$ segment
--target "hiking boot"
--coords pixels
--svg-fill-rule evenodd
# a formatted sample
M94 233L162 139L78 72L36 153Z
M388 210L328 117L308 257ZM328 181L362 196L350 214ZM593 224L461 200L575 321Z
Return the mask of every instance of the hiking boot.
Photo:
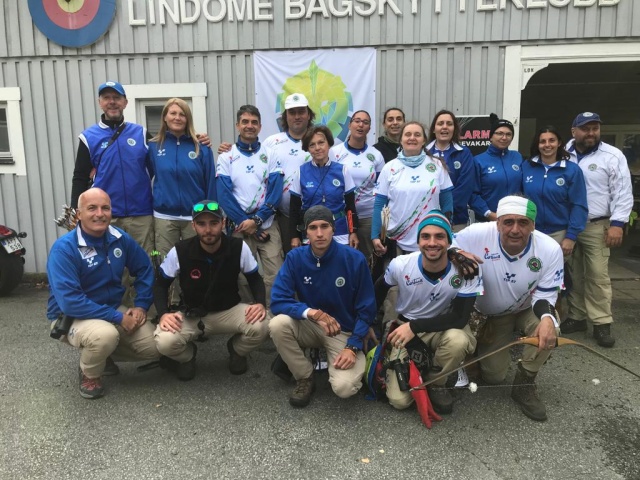
M197 349L196 345L191 342L190 343L193 349L193 355L191 359L184 363L178 364L176 370L177 378L182 381L187 381L191 380L195 377L196 371L196 357Z
M274 374L285 382L289 382L292 378L292 374L289 369L287 365L279 354L277 356L274 360L271 365L271 370Z
M523 368L521 363L519 363L513 382L511 395L512 399L519 404L523 413L534 421L545 421L547 418L545 405L538 397L535 381L537 373L532 373L527 371Z
M567 318L564 322L561 323L560 328L562 334L568 334L587 330L587 324L586 320L576 320L571 318Z
M120 372L119 368L112 359L111 357L107 357L106 363L105 367L103 371L103 376L111 376L118 375Z
M81 397L88 399L95 399L104 396L104 391L100 377L92 379L85 376L81 369L79 374L80 386L79 388Z
M167 370L171 372L176 373L179 367L180 363L175 360L161 354L159 361L157 362L159 367L164 370ZM150 368L152 368L154 362L147 365Z
M243 374L247 371L248 367L247 362L247 358L236 353L233 347L233 337L231 337L227 343L227 348L229 352L230 356L229 365L229 370L231 374L235 375L239 375Z
M301 379L296 381L296 386L293 391L289 399L290 405L294 407L306 407L310 402L311 396L315 390L315 380L313 374L309 378Z
M431 385L427 388L427 392L432 405L435 411L440 414L451 414L453 407L453 399L448 389L444 386Z
M607 348L613 347L615 340L612 336L610 332L610 324L605 324L601 325L593 325L593 336L596 340L598 345Z

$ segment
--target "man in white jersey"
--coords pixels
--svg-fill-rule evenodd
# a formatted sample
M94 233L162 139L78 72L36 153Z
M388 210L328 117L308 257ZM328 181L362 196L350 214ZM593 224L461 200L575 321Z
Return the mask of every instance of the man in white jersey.
M261 119L259 110L254 105L244 105L238 110L236 127L239 134L237 141L229 151L219 156L217 166L217 186L219 203L233 224L231 231L234 237L243 238L255 256L259 256L263 269L268 302L269 300L271 287L278 271L282 265L283 259L281 238L277 223L274 223L275 213L281 201L282 193L282 170L267 150L258 140L258 135L261 129Z
M392 260L384 276L376 281L376 302L381 306L391 286L398 286L398 298L396 306L400 326L391 332L386 340L391 349L387 353L388 361L403 361L406 357L413 358L416 350L420 356L426 345L433 355L433 367L426 374L425 381L443 371L449 371L461 364L466 355L473 353L476 347L476 341L471 332L468 323L477 296L483 294L482 274L470 280L465 280L459 275L458 270L448 259L448 252L452 239L451 226L445 215L440 210L431 210L419 224L417 240L419 252L399 256ZM402 391L395 370L390 368L386 374L386 394L391 405L399 410L407 408L414 402L410 391ZM442 414L451 413L453 400L445 384L447 379L443 378L428 386L429 397L436 412Z
M497 211L497 221L473 224L455 235L453 245L484 259L482 269L485 294L476 300L475 308L482 314L488 316L485 327L478 339L478 354L482 355L510 342L515 331L539 338L539 347L525 345L513 383L512 397L520 406L524 414L536 421L543 421L547 418L545 405L538 397L534 381L539 370L545 362L556 344L559 327L555 307L559 290L563 288L564 275L562 250L554 240L535 229L536 205L528 199L518 196L507 196L499 201ZM504 350L488 357L481 362L482 379L491 384L501 383L505 378L511 361L509 350Z
M576 117L572 125L573 140L568 143L566 149L571 155L571 160L578 163L584 175L587 190L588 220L585 228L578 236L574 251L570 261L573 287L569 292L568 302L569 306L568 318L561 325L562 333L567 334L587 330L587 319L593 323L593 335L599 346L611 348L615 342L610 330L613 321L611 309L612 291L608 268L610 248L621 246L624 226L628 219L634 204L630 172L624 154L618 149L601 141L600 130L601 119L597 113L583 112Z

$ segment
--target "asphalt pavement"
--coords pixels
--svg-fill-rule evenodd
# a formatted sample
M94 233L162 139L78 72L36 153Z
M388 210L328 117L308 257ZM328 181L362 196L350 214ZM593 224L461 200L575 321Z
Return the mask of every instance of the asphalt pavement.
M422 477L429 479L640 479L640 380L579 347L558 347L538 377L539 394L548 407L548 421L539 423L527 419L511 399L509 381L502 386L455 390L454 412L428 430L421 424L415 409L398 412L385 403L365 400L363 393L344 401L333 395L325 376L319 375L317 391L307 409L290 408L287 398L293 386L278 379L268 370L276 350L270 341L251 355L248 374L233 377L227 370L226 337L217 337L199 345L197 378L184 384L160 369L139 373L135 364L120 364L121 375L105 378L106 397L88 401L78 395L78 351L48 337L48 323L44 316L48 291L44 288L24 283L9 298L0 298L0 479L262 479L337 479ZM640 235L635 234L612 257L616 346L610 350L598 347L588 332L570 335L640 374L640 332L637 313L640 309L640 259L627 255L630 244L640 243Z

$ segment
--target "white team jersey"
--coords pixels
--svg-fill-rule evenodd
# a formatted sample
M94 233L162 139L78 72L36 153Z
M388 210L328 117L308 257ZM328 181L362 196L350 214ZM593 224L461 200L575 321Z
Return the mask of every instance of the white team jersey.
M166 277L175 278L177 277L180 271L180 267L176 249L174 246L169 252L160 266ZM247 244L243 240L243 244L240 259L240 268L243 273L250 273L255 271L258 267L257 262Z
M472 297L483 295L483 284L482 273L472 280L464 280L450 262L444 275L435 281L430 279L422 268L422 252L415 252L410 254L398 256L391 261L385 273L384 279L387 285L398 285L398 297L395 311L411 320L422 318L431 318L449 311L453 299L459 296L466 297Z
M302 141L291 138L286 132L281 132L270 136L265 140L264 145L271 153L276 161L276 165L281 168L284 174L282 200L278 209L282 213L288 217L290 209L290 188L293 175L300 166L311 158L310 154L302 149Z
M489 315L499 315L518 312L527 309L538 300L545 299L555 306L557 300L558 290L564 289L564 261L562 251L558 243L548 236L536 230L532 234L525 250L517 257L512 257L503 250L500 243L496 222L475 223L454 235L453 245L478 256L482 259L483 278L486 294L476 300L476 308L482 313Z
M269 175L273 173L282 173L282 169L277 166L274 156L263 146L256 152L249 156L241 152L234 143L230 151L219 155L217 166L216 175L230 177L233 185L233 195L240 206L249 217L255 214L265 202ZM266 229L272 225L274 216L270 216L263 224L261 228Z
M387 235L397 241L398 245L405 251L414 251L418 250L417 241L417 228L420 222L429 211L440 208L439 193L453 188L450 178L439 159L432 159L427 157L421 165L415 168L406 167L399 159L392 160L385 165L378 179L374 192L386 196L390 210L390 216Z
M331 160L348 166L351 175L356 186L355 195L356 210L359 218L371 218L373 213L374 197L374 188L376 179L381 171L385 164L383 156L378 150L368 145L363 152L358 152L348 148L347 141L331 148L329 154Z

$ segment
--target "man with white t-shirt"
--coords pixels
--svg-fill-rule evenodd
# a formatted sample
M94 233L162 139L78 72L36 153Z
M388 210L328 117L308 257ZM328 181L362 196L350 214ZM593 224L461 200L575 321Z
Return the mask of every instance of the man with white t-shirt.
M473 224L455 235L453 245L484 259L482 269L485 294L476 300L476 311L488 317L485 326L478 339L478 354L482 355L506 344L512 340L514 331L521 332L528 336L538 337L539 347L525 345L513 383L512 397L520 406L524 414L535 421L543 421L547 418L545 405L538 397L534 380L556 344L559 327L555 307L559 290L563 288L564 274L562 249L553 239L535 229L536 205L528 199L518 196L507 196L499 201L497 209L497 221ZM492 384L501 383L505 378L511 361L510 352L504 349L480 362L483 381Z
M429 351L427 355L433 355L433 367L423 374L424 380L437 376L440 371L450 371L462 363L466 355L473 353L476 347L476 340L472 334L468 324L477 296L483 294L482 274L470 280L464 280L448 258L448 250L452 240L451 224L440 210L431 210L418 226L417 242L420 251L399 256L392 260L385 274L376 283L376 304L381 305L392 285L399 287L396 308L401 325L391 332L387 339L390 349L387 353L387 359L392 362L414 356L416 350L419 356L426 346ZM401 390L395 370L388 369L386 375L386 395L391 405L399 410L407 408L414 402L410 392ZM452 413L453 400L445 384L448 378L443 378L428 386L429 397L437 413Z

